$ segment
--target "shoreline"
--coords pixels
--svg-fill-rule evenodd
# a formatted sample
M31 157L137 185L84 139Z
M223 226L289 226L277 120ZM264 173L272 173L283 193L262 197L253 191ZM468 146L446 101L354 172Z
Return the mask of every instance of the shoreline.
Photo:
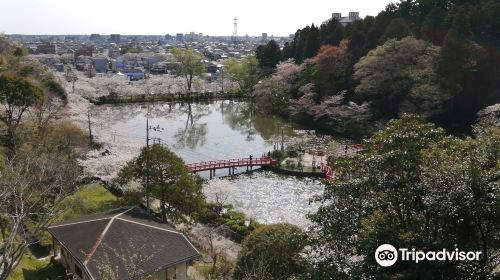
M92 104L97 106L104 105L133 104L137 103L160 102L192 102L205 101L228 100L247 100L252 98L246 94L240 93L216 92L193 92L191 93L178 93L174 94L170 93L151 95L142 94L138 95L120 96L113 96L107 95L96 98L85 98Z

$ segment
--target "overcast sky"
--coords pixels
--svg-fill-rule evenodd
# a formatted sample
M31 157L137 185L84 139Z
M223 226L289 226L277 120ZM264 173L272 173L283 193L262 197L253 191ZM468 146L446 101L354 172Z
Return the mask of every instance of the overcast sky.
M378 14L391 0L291 0L285 1L267 0L165 0L0 0L0 31L9 34L89 34L93 33L108 34L114 33L127 34L153 34L157 35L194 32L209 35L231 35L233 31L233 17L238 16L238 35L259 35L264 32L280 36L294 33L297 29L312 23L319 24L330 17L332 12L340 12L345 16L350 11L359 11L361 16Z

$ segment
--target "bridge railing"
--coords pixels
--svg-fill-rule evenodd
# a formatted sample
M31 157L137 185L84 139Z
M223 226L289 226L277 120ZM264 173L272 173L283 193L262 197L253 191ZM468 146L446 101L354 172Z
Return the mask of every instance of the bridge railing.
M252 166L271 165L276 164L276 161L269 157L264 156L264 157L250 159L250 157L246 158L229 159L225 160L210 161L206 161L195 163L187 164L186 166L190 172L198 172L202 171L218 169L235 167L248 166ZM343 149L340 154L344 154L346 155L363 151L364 148L362 144L345 145ZM330 173L326 175L333 175L331 168L329 171L325 171L325 173Z
M268 165L275 163L270 157L262 157L260 158L246 158L232 159L213 161L207 161L196 163L187 164L186 167L192 172L202 171L204 170L217 169L235 167L241 166Z

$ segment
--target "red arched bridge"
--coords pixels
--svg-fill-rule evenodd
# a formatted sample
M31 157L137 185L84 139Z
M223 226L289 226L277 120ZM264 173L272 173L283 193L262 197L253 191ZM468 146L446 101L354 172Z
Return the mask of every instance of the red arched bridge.
M212 179L217 169L229 169L229 175L234 174L235 169L238 167L246 167L247 171L252 170L253 166L264 166L277 165L278 163L277 161L268 156L264 156L259 158L244 158L223 160L209 161L187 164L186 166L190 172L195 173L205 171L210 171L210 179ZM338 151L338 156L344 156L352 154L357 153L363 150L363 146L360 144L356 144L354 145L345 145L341 147ZM323 165L322 169L325 174L325 179L329 180L334 177L334 173L331 167L327 165Z
M255 166L261 166L276 165L277 161L272 159L271 157L262 157L258 158L247 158L233 159L212 161L208 161L196 163L188 164L186 166L190 172L195 173L203 171L210 171L210 179L215 174L215 170L229 168L229 175L234 174L235 168L240 167L246 167L247 171Z

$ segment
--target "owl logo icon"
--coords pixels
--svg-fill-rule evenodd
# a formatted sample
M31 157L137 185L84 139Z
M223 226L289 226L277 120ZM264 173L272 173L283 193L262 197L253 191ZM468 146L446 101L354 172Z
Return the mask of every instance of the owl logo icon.
M383 244L378 247L375 252L375 258L378 264L383 267L389 267L393 265L397 262L398 256L397 249L393 246L389 244Z

